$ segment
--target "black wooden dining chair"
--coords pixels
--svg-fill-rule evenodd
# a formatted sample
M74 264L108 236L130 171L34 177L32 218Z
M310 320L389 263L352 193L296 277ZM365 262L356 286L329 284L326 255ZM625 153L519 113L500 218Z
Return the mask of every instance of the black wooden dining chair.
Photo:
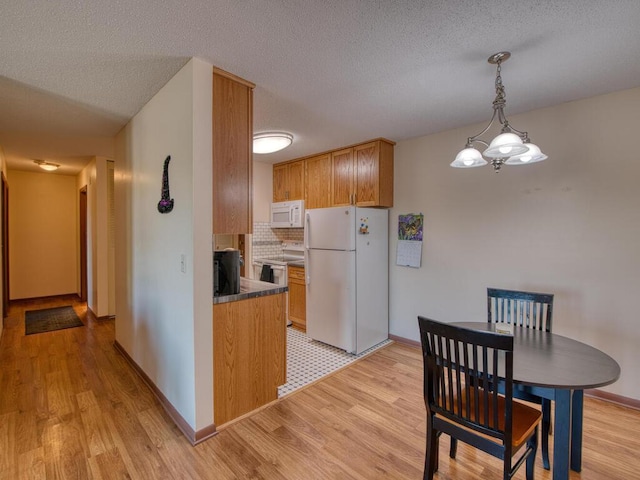
M488 321L491 323L507 323L516 326L526 327L548 332L552 332L552 315L554 294L549 294L491 288L487 288L487 295Z
M489 323L505 323L520 327L536 329L542 331L551 332L554 294L550 294L492 288L487 288L487 318ZM527 387L515 386L513 397L540 404L542 409L542 416L541 449L544 469L550 469L548 441L551 430L551 401L533 394Z
M435 321L418 316L424 366L424 396L427 413L427 446L425 460L424 478L431 480L438 468L438 455L439 439L441 432L450 435L452 440L460 440L503 460L503 480L509 480L526 460L526 480L533 480L538 428L542 414L534 408L513 399L513 336L490 332L472 330ZM504 379L505 395L498 394L497 378ZM455 459L455 450L451 450L449 455ZM514 460L514 456L524 448L523 452ZM503 370L498 369L503 362Z

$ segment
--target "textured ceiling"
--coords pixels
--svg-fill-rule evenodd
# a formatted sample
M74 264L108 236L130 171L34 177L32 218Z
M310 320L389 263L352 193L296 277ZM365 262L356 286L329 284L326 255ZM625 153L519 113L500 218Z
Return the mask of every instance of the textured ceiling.
M152 1L36 0L2 2L0 17L0 141L10 168L32 168L32 158L45 158L62 164L61 173L75 173L92 155L111 155L111 137L194 55L255 83L254 131L285 130L295 134L295 144L282 152L254 157L265 162L281 161L382 136L397 141L490 119L495 69L485 61L491 53L509 49L513 56L502 68L507 95L507 115L640 85L640 0L586 0L530 1L434 0L229 0Z

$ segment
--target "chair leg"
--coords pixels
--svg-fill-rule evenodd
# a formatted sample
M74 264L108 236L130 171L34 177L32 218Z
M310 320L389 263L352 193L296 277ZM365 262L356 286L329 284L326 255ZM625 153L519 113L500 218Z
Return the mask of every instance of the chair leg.
M432 480L434 475L438 468L439 435L433 427L431 423L431 419L427 417L427 442L425 460L425 466L423 478L425 480Z
M530 439L527 443L527 446L533 450L527 458L526 463L526 480L534 480L534 469L537 450L538 442L538 427L536 427L534 433Z
M450 450L449 454L450 458L454 459L456 457L457 451L457 439L453 437L451 437L450 444Z
M543 465L546 470L550 470L549 451L549 446L548 448L551 423L551 401L548 399L543 399L541 404L542 408L542 436L541 440L542 448L542 455Z

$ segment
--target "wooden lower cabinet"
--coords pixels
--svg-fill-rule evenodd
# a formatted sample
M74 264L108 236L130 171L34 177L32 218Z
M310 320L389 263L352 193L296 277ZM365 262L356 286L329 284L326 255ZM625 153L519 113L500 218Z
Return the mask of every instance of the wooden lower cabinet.
M286 382L286 295L283 293L213 305L214 387L214 423L219 426L277 399L278 395L277 388Z
M292 320L293 325L306 332L306 293L305 272L304 267L288 266L289 305L289 320Z

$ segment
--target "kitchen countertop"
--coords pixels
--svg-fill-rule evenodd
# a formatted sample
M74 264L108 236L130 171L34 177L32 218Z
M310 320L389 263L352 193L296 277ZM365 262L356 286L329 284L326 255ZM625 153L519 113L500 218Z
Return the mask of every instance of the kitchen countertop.
M261 257L255 258L253 262L269 262L274 261L280 263L285 263L288 265L299 266L304 267L304 258L282 255L275 255L277 256Z
M288 286L276 285L271 283L240 277L240 293L236 294L217 296L213 296L213 304L219 304L238 301L252 298L288 292Z

